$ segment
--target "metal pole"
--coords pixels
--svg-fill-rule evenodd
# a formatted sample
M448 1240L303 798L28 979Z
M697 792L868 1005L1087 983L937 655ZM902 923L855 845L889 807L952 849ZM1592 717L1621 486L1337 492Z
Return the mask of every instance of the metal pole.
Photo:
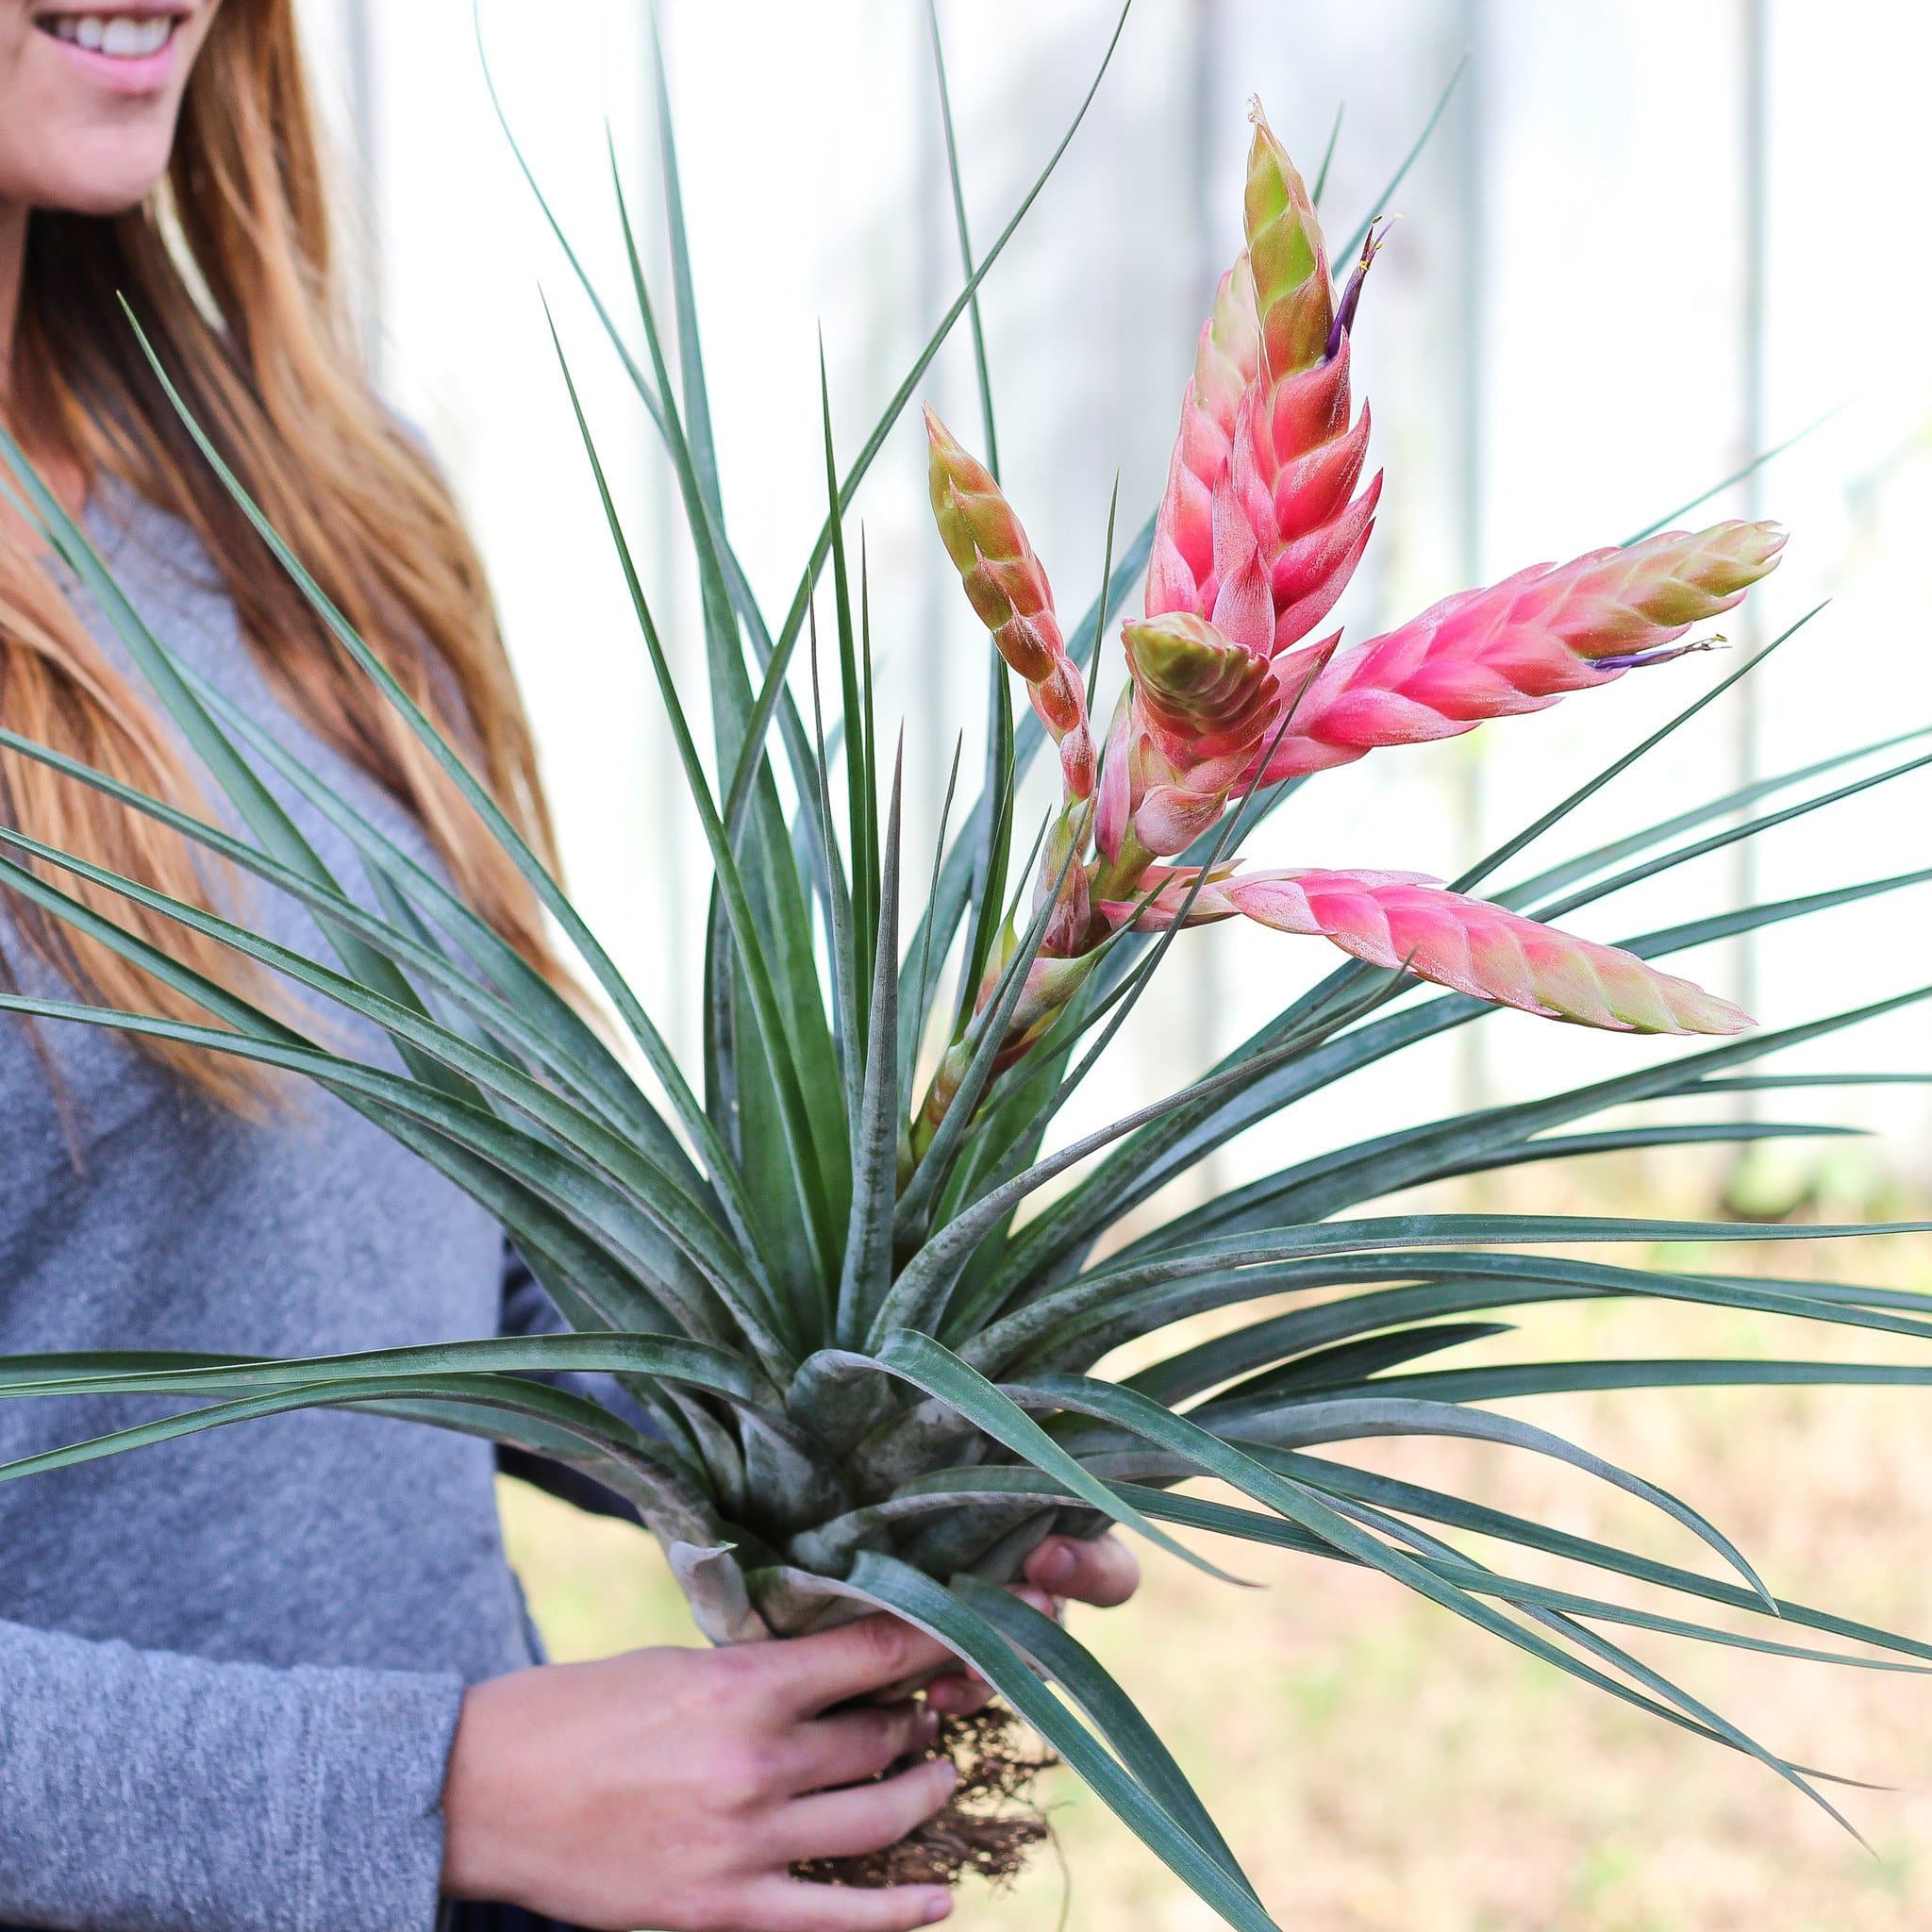
M1226 227L1224 213L1213 206L1214 172L1212 162L1221 119L1218 91L1224 10L1219 0L1197 0L1187 75L1189 127L1188 152L1193 232L1199 242L1190 278L1200 296L1193 312L1206 314L1222 269ZM1228 998L1221 947L1196 948L1188 964L1193 980L1188 1048L1190 1067L1205 1067L1218 1061L1222 1050L1220 1019ZM1196 1170L1193 1184L1199 1198L1211 1198L1226 1186L1223 1156L1218 1149ZM1174 1070L1162 1068L1162 1082L1169 1082Z
M1459 364L1457 441L1457 542L1462 582L1482 582L1485 566L1486 419L1486 307L1488 295L1488 75L1485 58L1490 0L1463 0L1462 40L1470 57L1462 87L1457 163L1460 230L1457 333ZM1454 809L1462 846L1471 857L1484 849L1484 786L1479 736L1464 740L1455 780ZM1460 1106L1471 1109L1485 1104L1491 1085L1486 1028L1460 1028L1456 1075Z
M357 229L358 325L371 379L380 384L383 357L383 272L377 160L379 142L379 79L370 0L343 0L342 26L351 124L357 154L354 207Z
M915 133L907 213L913 243L915 294L909 310L916 336L931 325L921 303L931 301L930 291L945 290L959 273L950 208L943 129L927 28L906 33L909 86L923 106ZM921 769L937 775L930 801L935 836L941 786L951 764L960 720L969 715L942 644L949 625L957 625L958 588L933 544L921 546L921 622L924 660L937 669L916 682L912 737ZM978 748L968 742L961 750L955 808L960 815L947 829L956 838L976 790ZM954 24L949 8L939 12L939 29L943 36ZM972 682L975 696L985 681L982 675Z
M1770 62L1770 0L1741 0L1740 177L1742 249L1739 413L1740 462L1752 459L1765 447ZM1762 721L1755 681L1747 679L1737 688L1732 704L1734 770L1738 786L1753 783L1762 772ZM1733 846L1733 891L1739 905L1756 903L1759 883L1756 842L1746 840ZM1756 937L1747 934L1740 939L1736 965L1739 1002L1749 1011L1757 1011L1758 954ZM1736 641L1747 654L1762 641L1755 602L1740 610ZM1763 515L1762 472L1751 474L1742 484L1742 515L1753 520ZM1752 1096L1744 1095L1748 1116Z

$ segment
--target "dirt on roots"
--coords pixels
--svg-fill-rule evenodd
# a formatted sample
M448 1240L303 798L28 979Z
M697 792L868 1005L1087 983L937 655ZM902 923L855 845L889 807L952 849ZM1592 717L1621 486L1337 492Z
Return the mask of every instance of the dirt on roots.
M916 1884L958 1885L974 1875L999 1888L1019 1875L1035 1848L1050 1840L1053 1830L1031 1791L1040 1775L1059 1762L1009 1710L994 1703L974 1716L946 1716L933 1744L890 1768L889 1776L922 1761L947 1757L955 1766L959 1779L948 1806L892 1846L868 1855L801 1861L792 1869L801 1879L841 1886L874 1888Z

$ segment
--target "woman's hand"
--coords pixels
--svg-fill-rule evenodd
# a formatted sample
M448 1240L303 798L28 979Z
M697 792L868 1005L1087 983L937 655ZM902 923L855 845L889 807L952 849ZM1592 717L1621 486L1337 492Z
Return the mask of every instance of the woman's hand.
M654 1648L594 1663L535 1668L478 1685L465 1696L446 1781L443 1889L449 1896L506 1902L602 1932L901 1932L946 1917L951 1900L941 1888L838 1889L794 1881L788 1869L795 1859L867 1853L889 1845L944 1806L955 1784L951 1763L936 1760L881 1781L865 1783L932 1736L939 1719L915 1703L833 1709L951 1660L941 1645L895 1619L874 1615L818 1636L717 1650Z
M662 1932L907 1932L948 1916L950 1894L926 1885L871 1890L804 1883L790 1875L793 1861L879 1851L945 1806L955 1773L943 1759L879 1779L897 1758L931 1740L939 1712L912 1701L870 1706L857 1702L890 1686L930 1676L929 1700L946 1711L974 1708L989 1695L936 1641L883 1614L811 1637L717 1650L654 1648L595 1663L529 1669L476 1686L465 1695L445 1788L445 1894L511 1904L602 1932L649 1925ZM1131 1556L1121 1544L1052 1539L1035 1553L1022 1593L1044 1609L1057 1595L1119 1603L1138 1580ZM1055 1555L1064 1541L1071 1567Z

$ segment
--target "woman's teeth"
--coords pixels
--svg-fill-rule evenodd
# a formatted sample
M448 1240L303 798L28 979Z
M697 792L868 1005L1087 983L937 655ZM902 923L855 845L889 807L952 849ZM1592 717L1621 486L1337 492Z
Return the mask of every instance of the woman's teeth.
M137 59L152 57L165 47L177 23L172 15L158 15L138 18L125 15L86 14L56 16L45 25L53 36L111 58Z

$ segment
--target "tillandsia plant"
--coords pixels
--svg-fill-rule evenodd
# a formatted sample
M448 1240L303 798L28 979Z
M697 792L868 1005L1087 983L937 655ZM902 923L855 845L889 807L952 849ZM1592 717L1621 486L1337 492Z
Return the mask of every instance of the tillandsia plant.
M796 597L773 632L727 539L666 110L661 118L677 374L632 245L641 359L597 301L679 482L701 586L715 741L707 768L575 393L571 403L712 860L703 1065L695 1085L552 876L237 485L211 437L188 425L277 558L528 877L617 1017L621 1051L445 887L165 650L15 444L0 438L24 505L110 622L245 829L209 824L8 732L0 742L112 796L313 910L336 960L309 958L7 829L4 884L200 1004L208 1025L10 995L8 1010L179 1040L308 1076L420 1154L498 1215L575 1332L303 1360L111 1354L5 1361L0 1394L162 1391L204 1404L0 1469L6 1480L285 1409L337 1404L488 1436L588 1472L636 1506L715 1641L782 1638L881 1607L943 1639L1230 1924L1261 1932L1270 1917L1178 1765L1078 1639L1003 1589L1043 1534L1120 1524L1204 1570L1215 1538L1372 1568L1530 1655L1818 1794L1813 1779L1605 1634L1622 1625L1790 1656L1915 1669L1932 1646L1774 1596L1719 1528L1666 1491L1487 1402L1558 1390L1760 1381L1932 1381L1932 1367L1712 1360L1416 1366L1498 1332L1497 1310L1597 1297L1654 1297L1932 1340L1932 1297L1690 1268L1693 1244L1865 1235L1871 1227L1368 1208L1424 1182L1615 1148L1669 1147L1829 1129L1653 1117L1653 1104L1861 1077L1754 1074L1752 1065L1932 991L1755 1031L1737 1007L1655 964L1689 948L1920 883L1920 873L1721 912L1607 946L1546 922L1926 762L1921 756L1821 791L1815 781L1921 731L1763 779L1474 897L1477 886L1746 675L1742 663L1450 887L1404 872L1237 864L1244 841L1311 775L1373 751L1444 738L1673 660L1776 563L1780 533L1763 523L1655 534L1453 596L1380 638L1317 637L1371 538L1379 478L1364 482L1370 415L1353 405L1352 334L1377 237L1352 238L1338 290L1312 194L1257 110L1242 208L1244 242L1202 333L1165 493L1082 621L1064 631L1042 567L991 471L928 415L931 493L941 539L993 645L986 785L932 857L924 908L909 919L900 774L874 717L869 589L849 561L844 519L887 435L1034 197L966 275L965 287L842 476L825 429L826 518ZM1392 1129L1161 1216L1147 1207L1229 1141L1371 1064L1498 1008L1618 1031L1713 1037L1692 1053L1573 1090ZM1053 1125L1187 927L1240 916L1351 955L1199 1079L1071 1141ZM1736 1574L1735 1582L1355 1468L1321 1448L1388 1434L1468 1438L1562 1459L1655 1507ZM388 1036L396 1058L359 1058L135 938L89 903L103 889L166 915ZM1524 1579L1441 1532L1546 1554L1775 1623L1775 1637ZM277 808L264 771L297 789L356 844L377 893L352 893ZM1015 855L1020 780L1050 741L1061 780L1035 863ZM1091 708L1109 618L1145 571L1143 611L1121 627L1124 685L1103 734ZM544 1378L575 1369L614 1374L650 1424ZM1563 1130L1634 1105L1638 1124ZM1112 1377L1108 1358L1132 1341L1144 1367ZM1650 1259L1575 1259L1600 1243ZM1807 1648L1809 1630L1871 1648Z

